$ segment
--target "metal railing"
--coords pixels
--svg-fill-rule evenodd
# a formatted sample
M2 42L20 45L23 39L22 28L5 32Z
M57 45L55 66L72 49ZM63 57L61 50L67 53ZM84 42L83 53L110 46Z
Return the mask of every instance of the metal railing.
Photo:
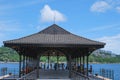
M105 69L103 68L97 71L94 71L93 69L93 75L97 75L96 74L101 76L107 78L114 80L114 71L110 69Z
M78 72L74 71L72 71L72 73L71 78L72 76L71 80L90 80L89 77Z
M2 76L8 74L18 75L19 73L18 69L19 70L18 68L12 68L2 67L4 68L0 68L0 76Z
M3 80L16 80L19 76L18 75L19 73L18 68L11 68L3 67L1 68L0 69L0 76L2 79Z
M72 71L72 76L71 80L104 80L102 79L101 79L93 75L89 76L87 76L81 73L74 71Z

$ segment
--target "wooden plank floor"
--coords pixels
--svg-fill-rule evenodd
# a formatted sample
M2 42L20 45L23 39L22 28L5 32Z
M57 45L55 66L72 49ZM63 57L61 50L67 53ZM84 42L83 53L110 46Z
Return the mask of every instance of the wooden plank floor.
M75 76L73 76L75 77L71 79L67 76L69 76L69 72L65 70L56 70L58 71L52 70L44 70L40 69L39 71L40 75L39 73L39 78L36 77L37 73L36 70L30 73L25 75L25 76L22 77L22 80L80 80L80 79L83 80L84 80L82 77L81 76L81 79L79 75L79 79ZM17 75L17 77L13 75L14 76L7 77L9 78L4 78L4 80L19 80L18 77ZM104 79L99 79L96 77L92 77L91 75L90 80L102 80ZM85 80L88 80L86 78ZM20 78L20 80L21 80L21 79Z
M58 71L52 70L39 70L40 73L39 78L39 79L36 78L36 71L34 71L29 74L25 76L25 79L32 79L43 80L70 80L68 76L69 76L69 75L68 71L62 70L56 70Z

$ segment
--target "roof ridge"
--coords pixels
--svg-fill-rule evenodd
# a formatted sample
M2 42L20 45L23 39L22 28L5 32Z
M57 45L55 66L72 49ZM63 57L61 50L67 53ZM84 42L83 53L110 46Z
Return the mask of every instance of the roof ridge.
M46 28L39 32L41 34L69 34L71 33L61 27L55 24L52 25Z

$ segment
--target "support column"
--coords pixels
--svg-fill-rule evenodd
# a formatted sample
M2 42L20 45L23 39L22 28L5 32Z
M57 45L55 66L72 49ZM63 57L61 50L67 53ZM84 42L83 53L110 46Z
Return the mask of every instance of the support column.
M57 53L57 70L59 70L59 55Z
M23 73L22 75L26 74L25 73L25 55L23 55L23 65L22 69Z
M77 64L77 57L75 55L75 67Z
M49 69L49 61L50 63L49 59L50 60L49 56L50 56L48 52L48 62L47 69Z
M27 55L25 59L26 63L25 62L26 65L25 70L26 68L26 73L25 74L29 73L28 72L28 68L26 67L28 67L27 60Z
M28 62L30 63L28 67L30 67L30 69L28 69L28 72L31 72L31 68L30 65L31 63L29 55L28 58Z
M19 78L21 78L21 55L19 53Z
M81 55L80 58L80 74L81 72L81 66L82 68L81 61Z
M79 58L77 56L77 72L78 70L79 62Z
M39 56L37 56L37 78L39 78Z
M84 73L84 69L85 63L84 59L85 61L85 56L83 54L83 75Z
M31 58L30 56L30 61L32 65L33 65L33 60L32 56ZM32 67L32 72L34 70L34 66L33 66Z
M80 66L82 63L82 58L81 57L83 56L80 56Z
M32 71L36 70L35 69L34 60L34 58L31 58L32 66L33 64L32 68L33 70Z
M69 70L69 58L70 57L66 56L67 60L67 64L66 69Z
M72 76L72 71L71 60L71 55L69 55L69 78L73 77Z
M86 59L87 63L87 77L88 75L88 67L89 63L88 65L89 56L87 54L87 61Z
M78 65L77 61L77 57L75 57L75 65L76 63L75 67L75 71L77 71L77 65Z

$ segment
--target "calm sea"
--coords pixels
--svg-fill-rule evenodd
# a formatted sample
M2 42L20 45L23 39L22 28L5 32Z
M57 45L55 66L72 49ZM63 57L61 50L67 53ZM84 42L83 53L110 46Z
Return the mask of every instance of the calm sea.
M19 63L0 63L0 76L6 74L10 73L18 75L19 73ZM8 68L6 69L8 70L3 72L3 69L6 68Z
M92 65L94 72L95 73L99 73L99 70L103 68L109 70L107 69L112 70L114 71L114 80L120 80L120 64L89 64ZM7 73L13 72L11 73L16 74L20 73L19 72L19 63L0 63L0 75L3 75L3 73L1 73L1 68L7 67Z
M114 74L114 80L120 80L120 64L92 64L92 65L94 72L98 73L97 72L99 73L100 69L103 69L101 68L108 70L113 70Z

